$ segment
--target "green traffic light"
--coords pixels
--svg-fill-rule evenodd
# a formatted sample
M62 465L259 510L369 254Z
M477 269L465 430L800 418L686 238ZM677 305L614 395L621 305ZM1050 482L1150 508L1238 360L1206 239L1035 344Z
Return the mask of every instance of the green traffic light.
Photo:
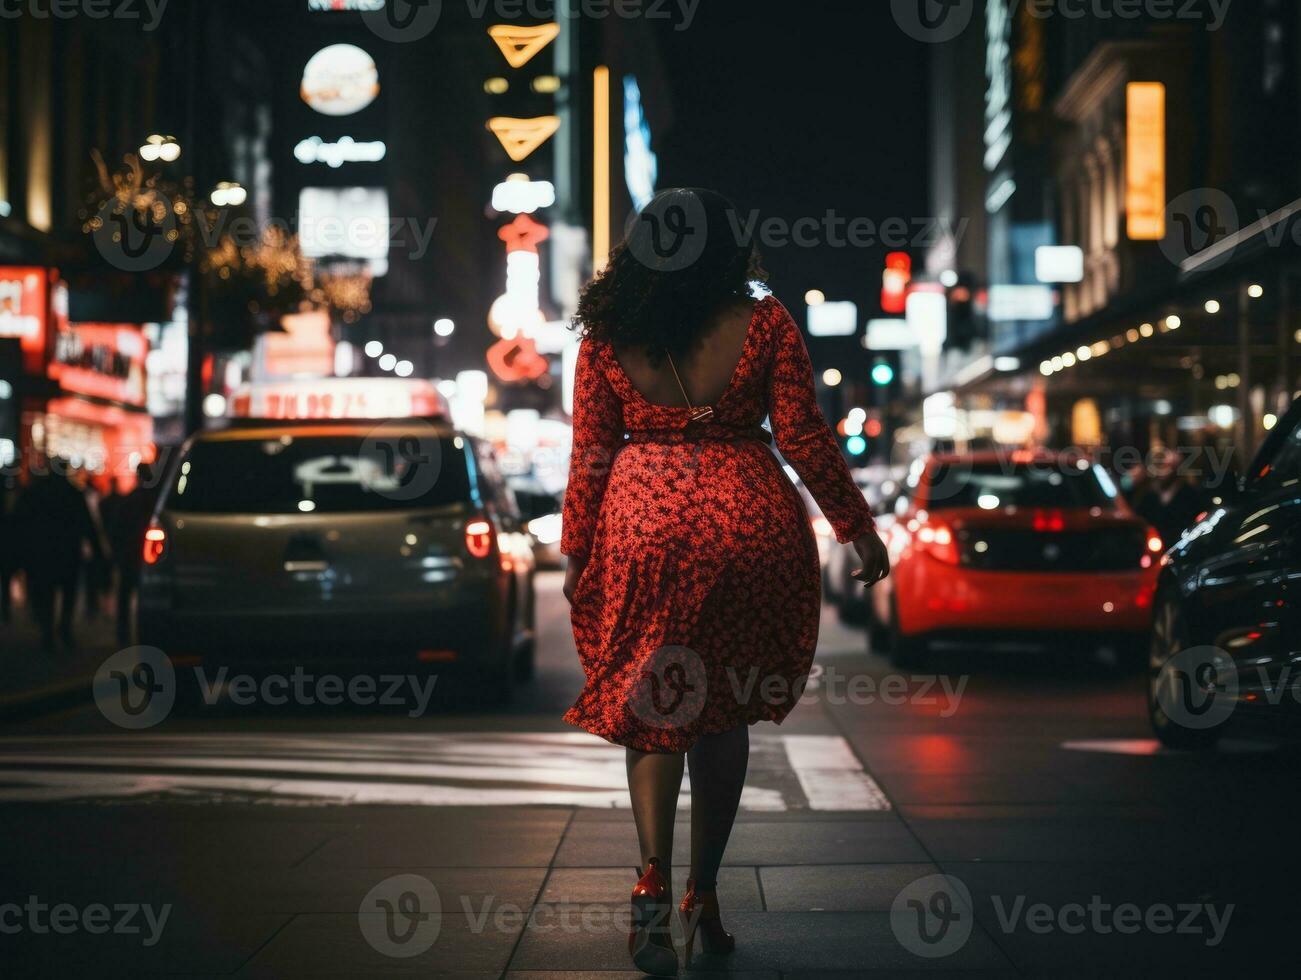
M873 368L871 372L872 381L879 386L887 386L891 384L895 377L895 373L893 369L889 364L883 363L878 363Z

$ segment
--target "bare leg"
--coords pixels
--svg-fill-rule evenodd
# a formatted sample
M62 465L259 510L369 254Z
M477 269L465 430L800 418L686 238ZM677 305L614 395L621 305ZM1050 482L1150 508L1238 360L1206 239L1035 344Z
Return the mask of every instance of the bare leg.
M735 819L747 772L749 752L749 727L743 725L728 732L701 737L688 754L691 779L691 876L699 892L713 891Z
M674 824L684 769L685 755L646 753L627 749L627 774L632 807L637 829L641 854L641 870L645 870L651 857L659 858L661 874L671 883Z

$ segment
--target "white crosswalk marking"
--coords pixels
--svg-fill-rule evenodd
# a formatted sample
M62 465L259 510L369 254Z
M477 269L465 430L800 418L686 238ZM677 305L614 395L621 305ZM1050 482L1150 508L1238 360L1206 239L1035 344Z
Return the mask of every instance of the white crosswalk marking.
M321 805L394 804L429 806L496 806L557 805L593 808L627 808L624 750L585 733L542 733L368 734L305 735L277 734L123 735L107 737L54 736L0 739L0 802L179 799ZM753 811L889 809L889 802L840 736L757 734L752 736L751 766L740 807Z

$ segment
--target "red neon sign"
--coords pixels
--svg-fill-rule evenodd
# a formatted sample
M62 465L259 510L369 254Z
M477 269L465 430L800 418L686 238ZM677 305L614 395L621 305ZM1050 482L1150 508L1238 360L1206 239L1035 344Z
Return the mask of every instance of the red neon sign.
M141 325L88 323L71 325L57 334L54 354L47 372L66 392L85 395L135 407L144 407L146 403L146 360L149 344Z
M881 298L881 305L884 312L894 314L903 314L906 308L907 289L912 279L912 259L907 253L894 252L887 255Z
M38 373L43 370L48 322L48 297L47 286L50 278L46 269L35 267L0 267L0 337L19 338L24 366L29 373Z

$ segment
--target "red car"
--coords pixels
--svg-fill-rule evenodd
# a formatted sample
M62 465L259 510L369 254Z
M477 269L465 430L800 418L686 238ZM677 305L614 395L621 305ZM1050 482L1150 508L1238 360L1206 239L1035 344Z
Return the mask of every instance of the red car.
M893 520L884 533L894 567L892 576L871 592L875 633L889 635L894 660L902 666L922 663L933 645L987 645L996 638L1045 647L1073 634L1088 634L1101 645L1136 642L1151 629L1153 596L1165 543L1127 506L1106 470L1077 455L1022 451L936 456L915 465Z

